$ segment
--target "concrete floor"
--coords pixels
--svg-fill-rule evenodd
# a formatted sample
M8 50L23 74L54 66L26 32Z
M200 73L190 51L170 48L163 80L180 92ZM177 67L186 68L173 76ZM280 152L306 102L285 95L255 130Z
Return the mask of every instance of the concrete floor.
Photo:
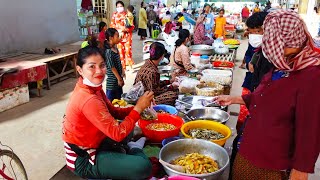
M50 91L44 90L42 98L31 98L30 102L7 111L0 113L0 141L5 144L10 146L21 159L28 173L29 179L34 180L44 180L48 179L57 180L81 180L81 178L77 177L64 167L65 163L65 158L61 136L62 120L68 100L76 82L76 79L72 78L54 85ZM143 64L142 59L142 43L137 35L133 36L133 57L136 63L133 72L127 72L127 78L125 81L124 92L127 92L133 83L137 69ZM241 95L241 87L246 71L238 68L240 61L238 61L234 73L234 80L231 95ZM237 58L239 60L243 58L246 48L247 41L244 40L238 51ZM233 116L227 125L230 127L235 127L237 117ZM239 112L239 106L233 104L228 110L235 113ZM227 146L232 142L231 138ZM320 179L318 176L313 179ZM223 179L227 177L225 175Z

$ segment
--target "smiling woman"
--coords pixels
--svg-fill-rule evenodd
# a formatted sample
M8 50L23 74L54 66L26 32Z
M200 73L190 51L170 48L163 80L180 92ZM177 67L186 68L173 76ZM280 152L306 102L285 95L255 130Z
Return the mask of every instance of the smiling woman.
M95 47L88 46L79 50L77 64L77 70L81 76L78 81L70 99L66 111L63 122L63 134L62 136L66 153L66 163L68 168L76 174L84 178L123 179L145 179L151 174L151 164L148 158L144 154L142 150L146 138L142 138L136 142L128 142L131 138L135 124L139 120L141 112L150 105L153 98L153 92L146 92L138 101L135 107L123 108L117 108L112 105L102 89L102 85L106 71L106 66L99 49ZM116 119L123 120L120 124Z

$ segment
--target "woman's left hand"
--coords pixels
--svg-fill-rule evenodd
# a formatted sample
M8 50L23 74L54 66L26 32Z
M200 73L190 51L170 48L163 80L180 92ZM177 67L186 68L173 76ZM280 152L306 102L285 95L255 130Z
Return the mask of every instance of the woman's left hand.
M290 174L290 178L288 179L293 180L307 180L308 178L308 173L303 172L293 169L292 169Z

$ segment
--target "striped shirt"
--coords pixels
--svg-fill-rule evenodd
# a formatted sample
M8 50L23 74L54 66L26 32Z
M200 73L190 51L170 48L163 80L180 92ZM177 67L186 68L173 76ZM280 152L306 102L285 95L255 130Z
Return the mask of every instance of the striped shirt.
M65 141L64 144L64 148L66 152L65 157L66 155L66 162L67 168L73 171L75 170L75 162L78 156L70 147ZM80 147L79 148L86 150L90 157L89 162L93 165L95 165L95 159L96 153L96 149L93 149Z
M113 73L111 68L116 68L120 76L122 77L122 71L123 73L121 62L119 53L116 53L110 49L106 49L105 53L105 57L107 68L107 81L106 88L110 90L115 90L121 88L118 84L118 81L116 77Z

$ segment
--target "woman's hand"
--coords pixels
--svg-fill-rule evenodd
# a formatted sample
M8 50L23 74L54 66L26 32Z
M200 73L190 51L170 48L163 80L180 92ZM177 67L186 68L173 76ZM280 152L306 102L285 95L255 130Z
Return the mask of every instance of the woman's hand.
M292 169L290 174L290 178L288 179L293 180L307 180L308 178L308 173L303 172L293 169Z
M118 85L121 87L125 86L124 85L124 80L122 79L118 79Z
M218 96L213 100L220 105L225 106L231 105L232 103L232 101L233 97L229 95L222 95Z
M135 110L140 113L145 109L151 105L151 102L153 102L154 94L152 91L146 91L139 99L137 103L134 108L134 110Z
M214 100L213 98L214 102L215 102L222 106L227 106L233 104L238 104L245 105L245 103L242 98L241 96L237 96L223 95L219 95L221 96L217 96Z

